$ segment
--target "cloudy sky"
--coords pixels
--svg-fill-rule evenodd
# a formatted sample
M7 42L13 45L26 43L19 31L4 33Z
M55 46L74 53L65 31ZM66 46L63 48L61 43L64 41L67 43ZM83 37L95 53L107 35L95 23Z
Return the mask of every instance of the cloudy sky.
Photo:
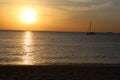
M11 29L18 30L38 30L49 31L47 30L54 31L77 31L84 32L88 31L89 23L92 22L92 27L93 31L98 32L120 32L120 4L119 6L120 0L0 0L0 27L1 31L2 29L13 30ZM35 10L37 14L37 19L36 17L37 22L33 24L30 25L22 23L20 21L18 18L21 12L21 11L24 7L28 7L33 9Z

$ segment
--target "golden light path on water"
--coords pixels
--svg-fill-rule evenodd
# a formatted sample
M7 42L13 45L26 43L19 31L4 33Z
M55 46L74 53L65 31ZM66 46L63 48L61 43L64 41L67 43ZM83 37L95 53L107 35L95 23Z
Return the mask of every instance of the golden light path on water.
M33 38L33 33L29 31L26 31L24 35L23 49L22 63L21 61L20 64L23 65L36 65L40 64L38 65L42 64L40 65L45 64L46 56L45 52L44 55L42 51L44 50L44 48L39 46L39 48L38 46L36 50L35 47L36 49L35 45L36 43L34 41L35 38ZM44 44L43 42L42 44Z
M32 45L33 44L32 41L33 43L32 37L32 33L30 31L26 31L28 32L25 32L24 39L24 49L23 60L22 64L27 65L33 65L33 61L34 57L32 53L33 48Z

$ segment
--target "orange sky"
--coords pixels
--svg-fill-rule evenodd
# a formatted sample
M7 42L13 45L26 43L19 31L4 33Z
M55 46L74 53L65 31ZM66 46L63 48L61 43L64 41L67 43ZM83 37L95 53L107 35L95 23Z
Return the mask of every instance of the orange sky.
M93 31L98 32L120 32L120 13L119 6L118 2L120 2L119 0L102 0L104 1L98 0L76 0L41 0L22 0L18 1L14 0L1 0L0 3L0 30L25 30L50 31L77 31L84 32L88 31L89 23L91 22L93 23L92 26ZM27 24L22 21L19 17L21 14L24 8L27 8L25 7L33 9L36 13L35 23Z

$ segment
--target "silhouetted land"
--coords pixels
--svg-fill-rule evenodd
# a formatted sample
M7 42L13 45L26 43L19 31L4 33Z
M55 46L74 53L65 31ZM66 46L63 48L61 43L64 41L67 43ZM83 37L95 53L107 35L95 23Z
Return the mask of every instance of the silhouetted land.
M120 64L115 65L103 64L73 64L71 65L34 65L30 66L20 65L1 65L0 68L0 80L120 80Z

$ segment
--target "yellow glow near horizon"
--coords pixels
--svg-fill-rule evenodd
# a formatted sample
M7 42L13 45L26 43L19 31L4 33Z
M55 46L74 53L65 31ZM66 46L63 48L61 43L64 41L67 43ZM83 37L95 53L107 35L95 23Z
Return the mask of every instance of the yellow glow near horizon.
M27 8L23 10L22 11L20 15L21 22L22 20L24 23L31 24L35 22L36 20L36 14L35 10L30 8Z

